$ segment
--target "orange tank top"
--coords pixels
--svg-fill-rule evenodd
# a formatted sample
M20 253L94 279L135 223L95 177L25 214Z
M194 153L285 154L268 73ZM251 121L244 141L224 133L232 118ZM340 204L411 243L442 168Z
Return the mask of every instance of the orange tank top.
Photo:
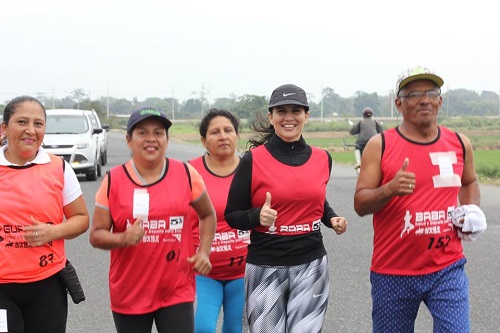
M59 157L50 154L51 162L46 164L33 164L26 166L0 166L0 201L2 205L0 212L0 283L25 283L39 281L51 276L58 272L64 267L66 260L64 244L64 240L56 240L39 247L30 247L24 239L23 234L23 227L32 225L31 216L45 223L58 224L63 222L64 161Z

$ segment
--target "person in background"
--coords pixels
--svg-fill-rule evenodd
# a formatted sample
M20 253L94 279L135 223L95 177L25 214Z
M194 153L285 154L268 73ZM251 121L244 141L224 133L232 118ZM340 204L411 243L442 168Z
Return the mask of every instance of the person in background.
M172 124L163 113L150 108L145 108L133 112L128 120L126 139L128 147L132 153L132 158L124 164L113 168L106 174L96 194L96 203L89 241L96 248L111 250L109 281L111 308L117 332L122 333L136 333L151 332L154 320L158 333L171 332L188 333L194 330L195 271L201 274L209 274L211 267L209 257L216 221L214 209L199 173L188 164L165 157L168 144L168 130ZM191 219L191 209L195 210L200 226L200 243L198 252L194 253Z
M361 165L361 157L364 149L366 145L370 138L378 133L382 133L384 129L381 123L372 118L373 114L373 110L369 107L365 107L362 113L363 119L358 122L351 127L350 132L351 135L356 135L355 150L356 162L355 169L359 169Z
M215 208L217 219L217 227L212 246L211 256L212 270L207 276L197 274L196 281L197 304L195 315L195 333L215 333L219 314L222 306L223 313L222 333L242 333L242 327L244 300L244 278L247 247L250 239L248 231L240 231L229 226L225 220L224 215L230 185L239 162L240 158L236 153L239 135L239 119L230 112L220 109L211 109L203 118L199 127L201 141L206 150L206 154L188 162L200 173L204 181L208 192ZM193 230L195 249L199 248L199 223L193 223Z
M304 90L294 84L285 84L275 89L270 99L268 123L259 119L252 125L257 135L250 139L251 148L242 158L230 187L225 217L229 225L240 230L251 230L251 241L249 245L245 275L246 313L251 332L306 332L313 333L321 331L329 297L329 281L327 253L322 240L321 224L334 229L337 234L345 233L347 223L345 218L338 216L330 206L326 198L326 187L330 177L332 158L328 152L308 145L301 134L309 117L309 108Z
M6 105L1 126L8 144L0 148L0 201L2 205L0 212L0 322L4 332L41 332L62 333L66 331L68 308L66 287L60 275L66 266L65 240L73 239L85 232L89 225L89 216L78 180L71 166L61 158L47 153L41 148L46 128L46 112L44 106L35 98L28 96L20 96L13 99Z
M486 219L479 207L480 193L474 163L474 154L470 140L464 135L438 125L437 120L442 101L440 88L445 81L425 67L415 67L404 72L398 77L395 104L403 119L400 125L370 139L362 156L362 166L357 182L354 197L354 209L361 216L373 214L374 237L370 279L371 283L373 332L413 332L416 318L421 302L425 303L434 321L434 332L466 333L471 331L469 313L468 279L465 272L466 260L463 253L462 240L473 240L486 229Z

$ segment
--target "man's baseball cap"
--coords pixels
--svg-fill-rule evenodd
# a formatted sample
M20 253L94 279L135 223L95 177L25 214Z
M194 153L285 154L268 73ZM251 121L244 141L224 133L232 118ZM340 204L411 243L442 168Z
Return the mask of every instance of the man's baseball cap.
M401 73L397 81L396 87L397 93L408 84L416 80L429 80L435 83L438 87L442 87L444 83L443 79L435 74L435 73L426 67L418 66L409 69Z
M152 108L143 108L133 112L130 117L127 124L127 133L131 133L135 126L140 122L144 120L152 117L156 118L162 122L166 130L168 130L172 124L170 120L168 120L165 114Z
M295 85L291 84L286 84L280 86L274 90L271 96L269 104L269 112L274 107L282 105L299 105L304 106L307 112L309 108L305 91L301 88Z

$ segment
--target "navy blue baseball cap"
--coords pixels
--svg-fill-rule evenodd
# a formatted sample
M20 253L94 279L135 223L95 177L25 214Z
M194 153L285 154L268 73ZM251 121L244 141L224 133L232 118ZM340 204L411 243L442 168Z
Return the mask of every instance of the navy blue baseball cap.
M143 108L133 112L129 118L127 126L127 133L131 133L134 127L140 122L144 120L149 118L154 117L161 121L167 131L171 127L172 123L166 116L163 112L158 111L152 108Z

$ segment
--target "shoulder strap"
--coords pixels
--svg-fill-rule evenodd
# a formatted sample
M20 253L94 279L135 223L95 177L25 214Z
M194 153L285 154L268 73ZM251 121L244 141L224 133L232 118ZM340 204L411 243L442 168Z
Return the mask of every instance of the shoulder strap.
M190 188L192 191L192 183L191 176L189 170L189 169L186 162L182 162L184 166L186 173L188 177Z
M107 180L108 178L107 194L108 200L109 198L110 191L111 181L111 172L109 171L106 173L108 177Z

